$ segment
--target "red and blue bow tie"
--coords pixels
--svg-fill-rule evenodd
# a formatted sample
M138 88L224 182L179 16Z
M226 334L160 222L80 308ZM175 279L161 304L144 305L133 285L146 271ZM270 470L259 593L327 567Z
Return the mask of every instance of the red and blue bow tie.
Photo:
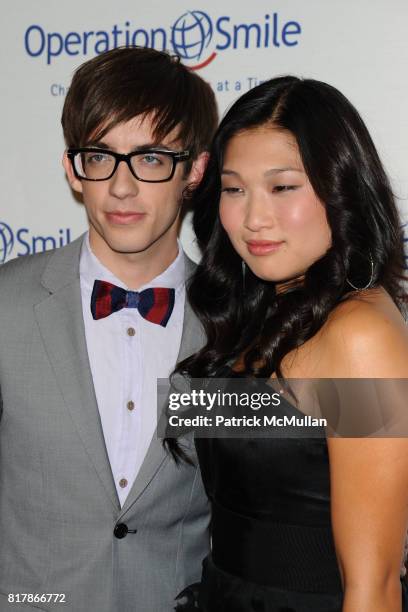
M175 298L175 290L172 288L149 288L139 292L126 290L108 282L95 280L91 298L91 309L92 315L95 320L103 318L124 308L137 308L142 317L151 322L165 327L167 324L173 310Z

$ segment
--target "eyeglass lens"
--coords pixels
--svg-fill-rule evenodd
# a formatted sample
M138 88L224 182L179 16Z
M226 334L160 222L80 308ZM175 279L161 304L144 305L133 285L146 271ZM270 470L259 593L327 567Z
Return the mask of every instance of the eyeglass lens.
M165 153L148 152L144 152L139 154L133 155L130 159L131 166L136 176L142 180L153 181L159 181L164 180L170 177L173 169L173 160L172 156ZM116 161L114 156L108 153L102 152L84 152L76 154L74 161L76 170L80 177L96 180L106 179L111 176L115 166Z

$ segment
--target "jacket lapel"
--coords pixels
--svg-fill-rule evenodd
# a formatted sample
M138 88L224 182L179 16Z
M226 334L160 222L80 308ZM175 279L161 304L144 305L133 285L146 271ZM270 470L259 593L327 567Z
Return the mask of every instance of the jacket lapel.
M165 460L170 458L163 446L163 440L158 438L155 432L145 458L129 494L121 511L121 517L128 512L128 511L151 481ZM193 312L186 296L184 313L183 328L179 352L177 362L181 361L196 351L203 346L205 335L197 318ZM186 284L192 275L196 265L185 255Z
M115 487L104 441L103 432L96 400L87 351L82 309L79 273L79 258L83 237L52 254L43 275L42 284L51 294L35 306L35 313L44 345L52 366L65 403L91 462L115 509L119 510L120 506Z

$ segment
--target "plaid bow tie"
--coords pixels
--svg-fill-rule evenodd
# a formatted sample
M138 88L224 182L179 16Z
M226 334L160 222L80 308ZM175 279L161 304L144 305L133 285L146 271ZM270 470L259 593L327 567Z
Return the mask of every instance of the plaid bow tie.
M105 281L95 280L91 298L91 309L92 315L95 320L103 318L124 308L137 308L142 317L149 321L160 325L164 327L166 326L173 310L175 298L175 290L167 288L152 288L146 289L140 292L128 291L124 289Z

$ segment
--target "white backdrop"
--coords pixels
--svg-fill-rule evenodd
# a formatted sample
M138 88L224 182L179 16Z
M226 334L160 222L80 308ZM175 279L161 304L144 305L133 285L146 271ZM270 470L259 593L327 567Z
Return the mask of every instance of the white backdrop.
M260 0L237 5L236 0L202 0L197 2L154 0L149 2L100 0L96 2L44 0L29 2L25 0L4 0L2 6L2 29L0 44L2 127L0 241L0 263L13 257L65 244L84 231L87 223L83 207L74 200L62 170L61 159L64 146L60 124L60 116L65 94L75 67L99 52L117 45L137 43L173 50L184 56L185 63L196 69L215 89L221 113L242 93L262 80L285 73L321 79L339 88L358 108L367 124L390 176L399 204L404 224L408 222L408 72L408 42L406 32L408 20L408 2L404 0ZM188 220L181 235L187 251L196 255Z

